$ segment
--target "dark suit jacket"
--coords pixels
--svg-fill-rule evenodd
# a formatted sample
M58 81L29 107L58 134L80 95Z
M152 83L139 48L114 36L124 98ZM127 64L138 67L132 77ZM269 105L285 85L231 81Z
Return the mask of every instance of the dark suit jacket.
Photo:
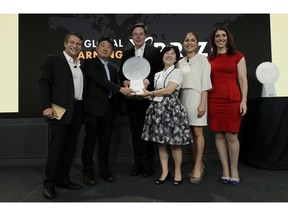
M61 120L52 119L50 123L61 124L70 124L73 115L74 103L75 102L74 97L74 87L72 73L69 64L66 59L63 53L58 54L49 55L44 58L41 65L41 76L39 81L40 101L43 110L51 107L51 103L54 103L67 109Z
M109 93L113 93L113 95L119 94L120 87L119 85L119 80L118 75L116 69L112 65L108 64L109 71L110 73L110 77L111 81L108 80L104 66L100 59L97 57L95 58L86 60L84 64L84 72L86 80L86 88L84 102L84 111L94 116L101 117L104 113L107 107L109 97ZM111 99L113 103L114 95Z
M150 91L154 89L154 74L162 70L163 70L163 66L161 56L160 49L150 45L146 44L143 56L143 58L147 59L150 64L151 69L149 74L147 78L151 84L148 86L148 90ZM121 85L123 85L124 80L127 80L124 75L122 70L124 62L129 58L134 57L135 55L135 48L133 47L129 49L123 52L123 53L119 75ZM126 103L128 110L133 110L135 111L139 109L143 109L143 106L147 107L149 105L149 101L147 100L132 100L126 99Z

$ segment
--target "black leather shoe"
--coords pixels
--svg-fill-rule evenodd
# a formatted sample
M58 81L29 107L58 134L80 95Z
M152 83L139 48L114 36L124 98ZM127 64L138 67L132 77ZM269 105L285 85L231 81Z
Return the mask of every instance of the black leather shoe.
M132 176L137 176L141 174L143 169L144 168L140 168L134 167L130 174Z
M152 176L154 172L153 169L149 168L150 169L144 169L142 176L145 177L147 177Z
M61 182L57 183L57 187L69 189L79 189L82 187L78 184L74 183L70 181L64 181L66 182Z
M44 188L43 196L47 199L53 199L55 196L55 188L54 187L52 188Z
M83 177L83 181L86 185L93 186L97 184L97 182L94 176L92 175L84 175Z
M106 181L109 182L114 182L116 179L111 173L107 171L108 172L101 172L99 173L99 177L100 177Z

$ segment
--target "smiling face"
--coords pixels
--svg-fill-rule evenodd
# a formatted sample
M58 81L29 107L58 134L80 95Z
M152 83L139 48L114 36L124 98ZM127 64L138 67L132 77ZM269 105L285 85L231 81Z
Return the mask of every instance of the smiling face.
M217 48L218 53L219 52L224 51L226 51L226 47L227 41L228 40L227 33L223 30L217 30L215 33L214 38L214 42Z
M198 47L198 41L196 37L193 33L190 32L189 34L188 32L185 38L183 43L183 47L186 53L186 54L191 53L196 53L196 51Z
M136 48L140 48L145 42L146 36L144 28L140 27L137 27L133 30L132 35L132 39L134 43Z
M176 53L174 49L170 49L170 50L164 53L163 57L163 61L165 65L165 68L167 68L175 64L176 60L177 60Z
M101 41L97 46L96 49L98 57L102 59L103 60L108 61L108 60L110 57L113 51L113 47L111 43L106 40Z
M70 36L67 41L68 42L64 42L65 51L68 55L74 59L78 57L78 55L81 51L82 50L83 42L80 38L74 35L70 35Z

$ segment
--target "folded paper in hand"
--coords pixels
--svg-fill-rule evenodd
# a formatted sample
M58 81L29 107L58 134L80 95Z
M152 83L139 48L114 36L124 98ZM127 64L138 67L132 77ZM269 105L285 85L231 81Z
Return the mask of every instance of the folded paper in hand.
M60 120L64 114L66 110L66 109L56 104L52 103L52 107L56 112L57 114L58 115L54 117L55 119Z

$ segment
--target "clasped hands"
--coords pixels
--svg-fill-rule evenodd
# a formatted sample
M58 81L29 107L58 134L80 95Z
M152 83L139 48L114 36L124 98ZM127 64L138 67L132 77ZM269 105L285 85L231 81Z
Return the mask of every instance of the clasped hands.
M143 89L143 93L141 94L136 94L131 88L127 87L122 87L120 90L121 93L127 97L131 98L132 96L135 100L136 98L139 99L143 99L141 98L150 99L151 97L151 92L145 89Z
M120 89L120 93L121 93L127 97L130 97L134 95L134 91L128 87L121 87Z
M149 95L147 94L151 94L150 92L146 90L149 84L149 82L146 78L144 81L143 79L143 86L144 84L143 92L144 92L143 94L139 94L134 91L132 90L134 89L130 89L130 83L131 85L130 80L125 80L123 83L124 87L123 90L124 92L124 89L129 89L131 90L126 94L125 94L121 92L123 94L131 99L136 99L151 98L147 96Z

